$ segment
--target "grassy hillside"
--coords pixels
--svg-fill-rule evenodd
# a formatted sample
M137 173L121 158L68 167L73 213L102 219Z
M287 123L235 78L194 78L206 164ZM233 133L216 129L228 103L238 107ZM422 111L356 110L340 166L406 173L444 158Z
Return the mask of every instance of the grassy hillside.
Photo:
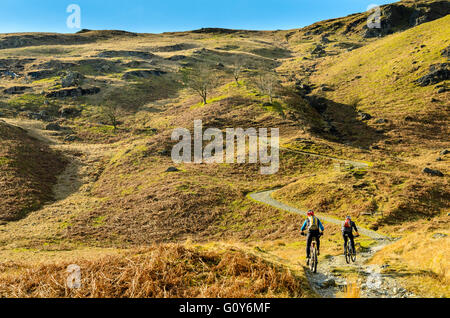
M60 154L56 153L50 149L46 144L31 137L24 131L18 127L14 127L0 121L0 202L2 206L2 210L0 216L0 220L5 221L10 221L20 219L24 217L29 213L38 209L45 203L53 198L53 187L57 181L57 176L64 170L65 163Z

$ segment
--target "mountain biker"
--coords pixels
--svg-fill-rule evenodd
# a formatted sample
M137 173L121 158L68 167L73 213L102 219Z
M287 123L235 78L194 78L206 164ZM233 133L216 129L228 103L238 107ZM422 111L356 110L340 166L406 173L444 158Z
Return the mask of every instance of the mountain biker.
M309 265L310 255L310 246L313 239L314 238L318 239L317 240L317 246L318 256L320 253L320 237L322 234L324 230L324 228L320 220L314 215L314 211L310 209L307 213L308 218L306 219L301 228L301 234L305 236L304 231L306 227L308 229L306 249L307 259L307 265Z
M350 216L347 216L345 220L343 221L342 226L342 233L344 240L344 254L345 252L345 247L347 243L347 239L349 238L351 243L352 250L355 251L355 245L354 241L353 228L355 231L355 236L359 236L357 227L356 226L355 222L352 221Z

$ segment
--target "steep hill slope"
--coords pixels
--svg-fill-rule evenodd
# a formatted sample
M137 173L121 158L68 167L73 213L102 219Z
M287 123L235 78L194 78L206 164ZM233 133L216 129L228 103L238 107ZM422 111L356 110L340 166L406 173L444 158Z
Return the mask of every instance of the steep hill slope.
M57 177L63 170L65 163L60 154L54 152L45 144L29 136L27 132L17 127L11 126L0 120L0 203L2 207L0 215L0 220L5 221L16 220L22 218L27 214L38 209L46 202L53 198L53 185L57 182Z

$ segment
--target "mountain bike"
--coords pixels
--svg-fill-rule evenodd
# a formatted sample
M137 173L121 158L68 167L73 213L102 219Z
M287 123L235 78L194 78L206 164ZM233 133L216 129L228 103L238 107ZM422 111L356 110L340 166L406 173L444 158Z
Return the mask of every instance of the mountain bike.
M310 253L309 268L311 271L311 272L315 273L317 272L318 258L318 250L317 248L318 244L317 240L324 234L321 233L320 232L318 237L314 237L311 242ZM303 236L306 236L306 234L302 233Z
M351 261L354 262L356 261L356 250L353 249L348 234L344 234L347 238L347 240L345 244L344 252L347 264L348 262L348 265ZM355 235L354 238L358 237L360 235Z

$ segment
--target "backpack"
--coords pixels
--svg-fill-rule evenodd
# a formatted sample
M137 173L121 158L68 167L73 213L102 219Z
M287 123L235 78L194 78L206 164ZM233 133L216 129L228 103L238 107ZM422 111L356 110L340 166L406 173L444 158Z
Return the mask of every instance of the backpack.
M351 228L352 227L351 222L351 220L350 219L346 219L344 223L344 227L349 228Z
M315 216L311 216L307 219L309 219L309 225L308 230L318 230L319 228L318 224L318 220Z

